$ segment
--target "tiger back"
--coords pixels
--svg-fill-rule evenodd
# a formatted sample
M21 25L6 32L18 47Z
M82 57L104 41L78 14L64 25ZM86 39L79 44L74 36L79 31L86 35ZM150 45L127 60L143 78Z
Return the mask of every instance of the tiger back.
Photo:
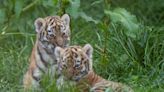
M62 48L66 47L69 45L70 37L70 17L66 14L65 13L62 17L58 16L49 16L44 18L40 18L36 19L34 25L35 25L36 37L36 41L34 46L29 60L30 62L29 67L25 75L24 74L23 85L26 90L32 87L37 88L39 85L39 83L44 73L45 74L50 73L53 77L56 71L57 61L56 63L56 58L53 53L56 47L58 46Z
M109 89L113 92L133 92L133 90L129 87L120 83L115 82L106 80L100 76L96 74L93 70L92 65L92 57L93 49L91 45L87 44L83 47L77 46L71 46L64 49L59 47L56 48L55 53L57 60L58 65L58 69L63 76L64 76L65 80L68 80L76 82L76 84L82 92L107 92L105 91Z

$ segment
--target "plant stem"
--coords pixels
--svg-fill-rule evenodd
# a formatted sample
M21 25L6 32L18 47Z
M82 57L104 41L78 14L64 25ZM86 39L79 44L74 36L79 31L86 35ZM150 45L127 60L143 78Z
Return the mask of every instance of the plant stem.
M24 12L31 8L32 7L37 3L38 3L38 0L35 0L35 1L31 3L22 9L22 12Z

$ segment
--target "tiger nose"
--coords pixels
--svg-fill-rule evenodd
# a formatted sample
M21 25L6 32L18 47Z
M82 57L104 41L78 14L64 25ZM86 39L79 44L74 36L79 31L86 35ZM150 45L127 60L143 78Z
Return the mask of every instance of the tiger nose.
M64 39L60 38L58 39L57 40L57 45L61 47L63 46L63 40Z

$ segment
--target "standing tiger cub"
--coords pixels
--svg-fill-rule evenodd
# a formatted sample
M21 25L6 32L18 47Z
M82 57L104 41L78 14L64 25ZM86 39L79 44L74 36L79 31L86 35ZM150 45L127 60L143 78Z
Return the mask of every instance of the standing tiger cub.
M110 92L133 92L133 90L129 87L120 83L115 82L111 81L108 81L103 78L99 76L93 71L92 64L92 56L93 48L91 47L92 46L88 44L83 47L77 46L71 46L67 48L64 49L56 46L55 55L57 59L58 67L58 71L64 76L65 80L67 80L74 81L78 87L82 92L107 92L107 90L110 90Z
M25 75L24 74L23 85L25 89L28 89L32 87L34 87L35 88L39 86L39 82L41 79L43 74L45 74L49 73L53 76L55 74L57 66L56 57L54 57L54 53L53 53L56 47L57 46L62 47L60 48L66 47L69 45L70 37L70 17L66 14L65 13L62 17L56 16L50 16L43 18L39 18L35 20L35 29L37 33L36 40L35 44L32 51L30 59L30 64L28 69Z

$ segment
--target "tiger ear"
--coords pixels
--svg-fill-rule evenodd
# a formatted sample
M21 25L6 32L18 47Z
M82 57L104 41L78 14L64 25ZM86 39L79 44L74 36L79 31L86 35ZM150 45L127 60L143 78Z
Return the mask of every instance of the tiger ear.
M61 18L62 22L63 20L67 27L68 26L69 28L70 22L70 18L68 14L64 14Z
M83 48L84 51L89 58L92 58L93 49L91 45L90 44L86 44Z
M54 55L55 53L56 58L59 58L61 54L61 53L63 50L64 49L60 47L56 47L54 53L55 51Z
M91 45L90 44L86 44L83 48L83 50L89 58L90 63L89 61L88 65L89 63L89 70L90 70L94 69L92 67L92 57L93 49Z
M35 24L35 30L37 33L40 32L42 27L43 27L44 23L44 19L42 18L37 18L35 21L34 26Z

